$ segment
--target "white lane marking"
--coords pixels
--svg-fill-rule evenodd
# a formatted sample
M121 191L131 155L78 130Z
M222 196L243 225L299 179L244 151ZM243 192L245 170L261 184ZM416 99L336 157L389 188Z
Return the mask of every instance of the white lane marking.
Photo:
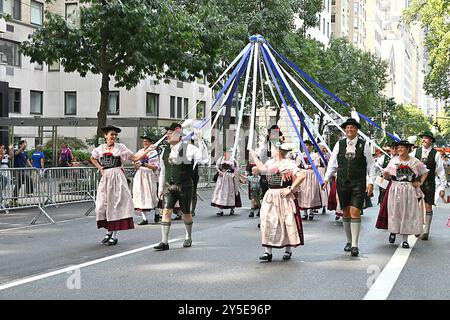
M381 273L371 287L363 299L364 300L386 300L389 296L389 295L399 276L406 263L413 248L417 240L416 235L412 235L407 239L410 246L409 250L401 247L401 243Z
M76 265L57 270L43 274L26 278L8 283L0 286L0 291L28 283L43 279L82 268L85 267L97 264L114 259L118 258L150 249L157 245L158 243L135 249L110 256L105 257ZM169 243L177 242L183 239L180 238L169 240Z

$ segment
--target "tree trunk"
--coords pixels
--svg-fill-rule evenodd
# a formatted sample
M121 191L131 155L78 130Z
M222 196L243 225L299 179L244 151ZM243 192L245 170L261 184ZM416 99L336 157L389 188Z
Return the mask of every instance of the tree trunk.
M97 132L96 137L95 146L99 146L99 137L103 137L103 133L101 129L102 127L106 126L107 114L108 99L109 93L109 74L105 71L102 75L102 82L100 90L101 94L100 107L99 111L97 114L98 119Z

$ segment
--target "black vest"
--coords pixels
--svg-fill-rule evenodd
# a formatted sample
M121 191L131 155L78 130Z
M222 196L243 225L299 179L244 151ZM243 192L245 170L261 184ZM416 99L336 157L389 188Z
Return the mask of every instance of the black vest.
M366 158L364 154L365 141L359 138L358 138L355 149L355 157L352 159L347 159L345 155L347 146L347 137L339 141L339 152L337 156L338 167L337 176L337 182L358 181L362 182L366 181L367 169L367 163Z
M386 168L390 161L391 160L389 156L385 155L384 156L384 160L382 166L383 169Z
M184 147L183 143L180 147L178 155L177 162L173 164L169 162L170 146L166 147L163 154L163 160L165 168L165 175L164 179L165 183L172 184L176 184L188 186L193 186L192 178L193 172L193 167L192 163L188 163L187 159L184 155ZM186 146L186 152L187 150L187 144Z
M429 153L427 160L424 163L429 170L427 178L424 183L424 185L435 186L435 178L436 164L435 158L437 151L433 148L432 148ZM422 147L418 147L415 153L415 156L418 160L422 161Z

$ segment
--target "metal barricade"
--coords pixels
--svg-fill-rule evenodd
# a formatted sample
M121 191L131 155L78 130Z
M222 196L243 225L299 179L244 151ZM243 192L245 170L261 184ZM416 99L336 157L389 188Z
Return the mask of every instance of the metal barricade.
M0 211L8 214L10 210L21 209L26 208L39 207L40 203L41 186L40 179L41 171L35 168L0 168Z
M199 166L198 170L199 174L199 180L197 186L198 189L208 188L212 188L215 187L215 183L213 180L213 178L216 172L216 167L214 166L207 167L205 166Z
M95 198L98 184L100 177L96 168L90 167L57 167L44 170L41 180L41 202L39 206L40 211L39 215L34 218L30 224L34 224L42 212L50 221L54 222L45 209L52 206L58 207L59 205L64 204L87 202L93 202L93 205L85 212L86 217L95 209Z

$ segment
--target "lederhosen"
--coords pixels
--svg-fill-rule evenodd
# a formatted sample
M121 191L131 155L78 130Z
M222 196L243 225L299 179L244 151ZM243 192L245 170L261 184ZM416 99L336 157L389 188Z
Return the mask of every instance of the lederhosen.
M346 158L347 139L346 138L339 141L339 152L337 156L338 167L337 174L337 191L341 207L342 208L353 206L358 208L361 210L363 209L366 187L367 163L364 153L365 141L359 138L358 139L356 144L354 157Z
M179 201L181 211L185 214L190 213L192 194L193 182L192 178L193 174L193 166L184 155L184 149L185 145L187 150L187 145L181 144L178 154L177 163L169 163L170 147L167 147L164 151L162 159L165 167L164 188L164 209L173 209L177 201Z
M383 201L386 190L380 187L379 186L379 191L378 204L381 204ZM385 169L389 163L390 159L387 155L384 155L384 162L383 160L382 168Z
M428 175L424 183L422 184L421 189L425 195L424 199L426 204L435 205L434 200L436 188L435 179L435 174L437 163L436 165L435 157L437 152L433 147L430 151L427 160L422 159L422 147L419 147L415 153L415 157L424 163L429 170Z

